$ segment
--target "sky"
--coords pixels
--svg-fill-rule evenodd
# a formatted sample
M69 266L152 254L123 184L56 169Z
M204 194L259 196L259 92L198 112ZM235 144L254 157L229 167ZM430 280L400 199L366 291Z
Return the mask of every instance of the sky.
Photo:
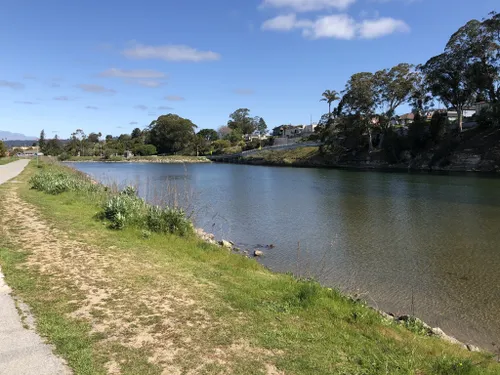
M352 74L363 71L373 72L403 62L418 64L441 52L451 34L470 19L481 19L493 10L500 10L498 0L156 0L127 1L107 0L70 1L66 0L0 0L0 130L37 136L43 128L48 138L55 134L64 139L77 129L115 135L129 133L134 127L144 128L161 114L174 113L191 120L200 128L216 128L226 124L230 113L239 108L250 108L252 116L262 116L270 128L284 124L306 124L318 120L327 110L327 104L319 100L324 89L341 91Z

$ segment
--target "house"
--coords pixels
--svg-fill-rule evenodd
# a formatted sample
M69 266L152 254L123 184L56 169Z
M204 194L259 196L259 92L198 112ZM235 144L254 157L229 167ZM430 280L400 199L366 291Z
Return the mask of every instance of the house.
M401 115L399 119L400 119L400 123L403 125L408 125L414 122L415 116L415 114L413 113L406 113L408 114Z
M304 125L299 125L295 126L291 125L283 125L273 129L273 136L277 137L286 138L290 138L297 137L301 136L304 131L305 127Z

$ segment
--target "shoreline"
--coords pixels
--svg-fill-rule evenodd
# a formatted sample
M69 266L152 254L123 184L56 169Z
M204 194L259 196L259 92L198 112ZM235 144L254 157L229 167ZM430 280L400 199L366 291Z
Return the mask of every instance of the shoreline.
M171 159L173 160L167 159L135 159L113 160L107 160L103 159L101 160L65 160L60 162L65 163L147 163L170 164L209 164L213 162L207 159L199 159L195 160L191 159Z
M345 292L339 292L346 297L355 302L361 301L369 308L376 312L387 321L406 326L406 327L413 326L420 330L430 337L436 337L449 343L461 346L462 348L471 352L482 352L489 353L488 350L469 343L463 342L448 334L438 327L432 327L416 316L405 314L399 316L379 309L374 306L370 305L368 301L363 300ZM251 254L250 250L242 250L237 247L233 241L222 239L217 242L214 234L206 232L203 228L194 228L195 234L199 239L209 244L218 246L222 249L226 249L233 254L249 258L258 258L265 256L265 252L256 248ZM272 273L281 274L281 272L276 271L271 268L266 266L259 262L261 266L267 269ZM268 250L274 248L274 245L260 246ZM323 287L328 288L327 286L322 285Z
M307 168L329 169L350 171L369 172L394 173L420 174L457 176L462 175L473 175L485 177L500 177L500 170L483 170L472 168L442 168L438 167L434 168L424 167L419 168L411 167L400 164L391 165L387 164L369 163L371 162L361 163L342 164L334 163L322 163L307 161L298 161L289 163L283 162L277 162L261 159L249 159L242 158L238 159L221 161L214 161L214 163L227 164L239 164L259 166L278 167Z

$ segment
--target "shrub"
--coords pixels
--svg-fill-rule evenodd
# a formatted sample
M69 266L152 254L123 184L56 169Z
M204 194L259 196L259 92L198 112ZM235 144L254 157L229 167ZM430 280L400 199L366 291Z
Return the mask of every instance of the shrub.
M500 103L493 103L489 107L482 109L477 118L477 122L479 126L484 127L489 127L500 126Z
M430 132L432 139L432 140L437 141L441 140L443 137L447 126L449 122L448 123L448 118L446 113L442 112L435 112L432 117L431 121L430 122Z
M149 206L146 215L146 228L152 232L176 234L182 236L189 234L192 230L192 226L190 222L183 211L179 209L169 208L168 207L164 208L156 206Z
M67 173L55 171L54 170L42 168L43 169L30 178L31 189L39 190L49 194L57 195L67 191L75 191L94 192L98 190L98 185L93 184L91 180L82 175L75 175Z
M121 194L113 196L104 203L103 211L102 213L105 219L110 220L110 227L114 229L123 229L126 225L140 222L140 219L143 214L145 204L143 200L134 195L132 196L122 192Z

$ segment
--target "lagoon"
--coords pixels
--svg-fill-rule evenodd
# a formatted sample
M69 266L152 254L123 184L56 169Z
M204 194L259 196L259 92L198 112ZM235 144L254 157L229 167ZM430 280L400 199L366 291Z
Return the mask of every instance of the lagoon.
M317 278L324 284L358 296L377 308L396 314L414 314L432 326L438 327L462 341L493 349L492 343L500 344L500 180L491 178L349 171L321 169L305 169L226 164L84 163L71 163L75 167L105 184L136 185L141 196L153 203L179 203L192 215L196 225L222 238L234 241L243 249L263 249L265 255L259 260L273 270ZM275 248L265 248L272 243Z

